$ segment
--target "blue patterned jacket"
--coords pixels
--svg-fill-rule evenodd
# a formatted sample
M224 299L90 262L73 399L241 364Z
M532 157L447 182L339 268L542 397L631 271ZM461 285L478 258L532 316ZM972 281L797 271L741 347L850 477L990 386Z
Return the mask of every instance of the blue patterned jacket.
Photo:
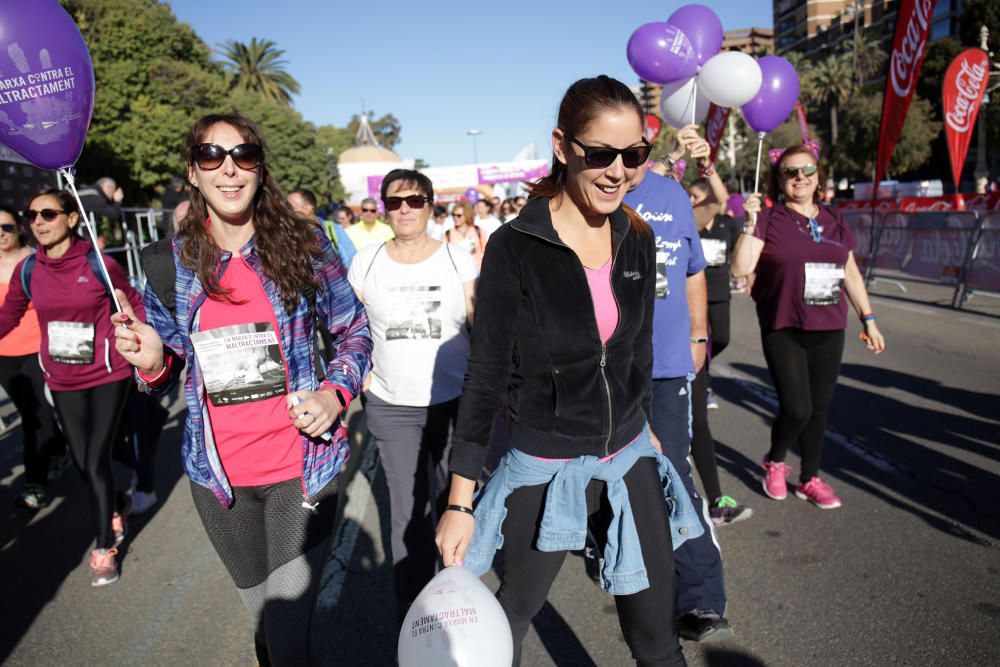
M182 448L184 470L192 481L210 489L224 506L230 506L233 498L232 489L221 464L209 420L203 376L189 335L200 330L200 308L207 296L196 274L179 262L179 241L173 240L173 255L176 268L174 315L163 305L150 285L146 286L143 298L149 324L155 328L163 341L165 352L173 357L168 381L154 388L146 386L139 378L140 388L155 396L167 393L179 378L186 362L190 367L183 385L188 408ZM315 320L325 323L333 338L334 348L324 384L343 388L353 396L358 396L363 379L371 367L372 344L366 312L347 280L345 270L336 252L321 231L316 230L325 260L316 264L315 275L319 284L315 298ZM292 315L287 314L276 284L264 275L252 238L240 251L247 263L259 276L276 316L280 346L286 360L290 391L313 390L318 388L313 355L314 325L308 300L303 296ZM336 476L349 456L346 427L338 421L331 430L332 440L328 442L302 435L303 451L302 481L304 498L308 501ZM225 272L232 253L222 252L219 276Z

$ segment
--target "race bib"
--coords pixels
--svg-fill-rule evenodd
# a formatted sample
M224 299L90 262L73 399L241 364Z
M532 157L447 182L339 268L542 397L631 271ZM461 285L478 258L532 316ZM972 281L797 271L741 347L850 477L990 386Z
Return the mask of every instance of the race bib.
M276 334L271 323L257 323L225 326L192 334L191 338L199 365L203 373L205 389L213 405L218 407L262 400L286 393L286 370Z
M443 297L441 285L407 285L387 289L387 310L389 314L386 325L385 337L387 341L402 340L441 339L442 333L442 307Z
M709 266L720 266L726 264L727 254L727 245L725 241L720 239L702 238L701 242L704 256Z
M656 254L656 271L655 294L655 298L666 298L669 294L668 277L667 275L666 264L668 257L666 251L658 250Z
M47 326L49 355L52 361L60 363L78 365L92 364L94 360L95 328L92 323L50 321Z
M803 298L806 305L834 305L839 303L843 280L845 276L844 265L831 263L805 263L805 282Z

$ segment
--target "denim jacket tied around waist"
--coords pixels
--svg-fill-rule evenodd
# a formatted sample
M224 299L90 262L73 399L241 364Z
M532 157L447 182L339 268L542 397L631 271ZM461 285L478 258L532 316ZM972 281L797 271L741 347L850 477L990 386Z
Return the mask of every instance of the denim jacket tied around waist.
M606 483L612 518L608 528L600 583L603 589L614 595L630 595L645 589L649 585L626 486L623 477L641 457L656 457L670 517L672 543L674 551L687 540L698 537L704 533L692 502L678 473L670 461L653 447L647 426L636 441L605 462L594 456L583 456L566 461L547 461L533 457L512 447L504 457L497 469L479 493L475 502L475 531L462 566L479 577L491 567L495 551L503 545L502 524L507 514L506 499L516 488L548 484L542 521L536 546L540 551L551 552L583 549L586 541L588 515L585 490L590 481L596 479Z

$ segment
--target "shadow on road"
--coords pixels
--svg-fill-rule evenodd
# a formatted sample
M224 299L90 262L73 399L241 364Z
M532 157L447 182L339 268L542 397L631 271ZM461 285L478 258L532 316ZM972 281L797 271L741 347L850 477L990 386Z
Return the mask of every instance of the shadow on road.
M893 386L974 415L996 415L994 396L945 386L931 380L883 368L844 364L842 374L872 386L872 390L838 384L830 411L828 428L847 437L857 456L840 447L826 447L821 469L898 508L910 512L938 530L975 543L983 543L982 538L954 522L960 522L995 539L1000 539L1000 516L987 494L1000 486L1000 475L945 452L950 448L1000 463L1000 449L997 445L998 422L912 404L887 395L878 388ZM776 410L770 376L766 368L737 362L732 368L755 379L751 384L737 378L713 377L713 385L719 395L759 416L770 427ZM760 485L760 464L732 448L717 442L720 465L763 497ZM754 450L762 456L767 452L769 442L761 442ZM884 492L890 487L906 499Z
M22 481L16 478L12 484L0 486L0 506L7 515L0 528L0 571L7 573L3 588L3 622L0 626L0 664L5 661L44 608L55 596L65 580L87 558L94 539L86 490L78 472L72 467L65 471L62 478L45 487L52 501L49 507L36 513L14 508L13 501ZM156 494L161 499L167 498L183 473L178 449L164 446L157 454ZM131 518L128 524L128 536L119 548L123 580L128 577L126 561L130 544L161 508L162 500L145 514ZM184 416L182 412L170 419L161 436L162 442L179 442ZM0 440L3 449L21 451L20 429L11 429ZM124 488L130 473L116 465L115 478L119 488ZM70 584L77 587L89 587L89 581L83 580Z

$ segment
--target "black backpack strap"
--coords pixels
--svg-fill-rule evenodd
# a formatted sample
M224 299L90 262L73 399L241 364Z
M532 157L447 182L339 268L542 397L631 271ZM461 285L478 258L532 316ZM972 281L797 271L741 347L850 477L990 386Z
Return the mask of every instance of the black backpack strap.
M31 278L37 259L36 255L33 253L25 258L21 266L20 279L21 279L22 289L30 301L32 297L30 288Z
M87 254L87 258L88 264L92 273L97 279L99 283L103 286L108 297L113 301L112 294L112 287L105 281L102 269L100 265L100 261L97 250L92 247Z
M453 256L450 249L450 244L444 243L450 261L456 273L460 275L457 265L454 260Z
M141 252L141 264L148 284L164 306L173 314L175 313L175 292L176 272L171 239L161 239L143 248Z

